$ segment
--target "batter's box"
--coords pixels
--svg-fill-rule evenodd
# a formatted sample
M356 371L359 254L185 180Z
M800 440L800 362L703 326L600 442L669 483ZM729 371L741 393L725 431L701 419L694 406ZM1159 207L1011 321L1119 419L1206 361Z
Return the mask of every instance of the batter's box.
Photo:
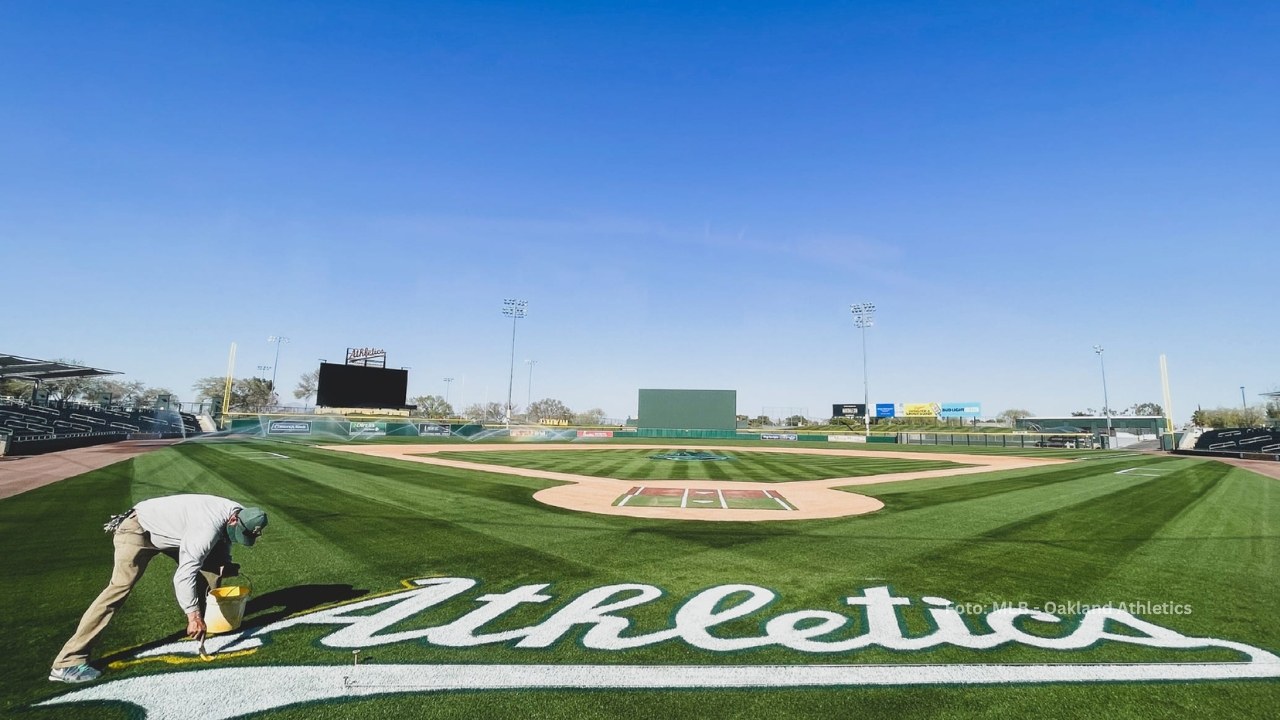
M796 509L777 492L772 490L737 489L659 488L636 486L613 502L614 507L667 507L721 509L780 510L789 511Z

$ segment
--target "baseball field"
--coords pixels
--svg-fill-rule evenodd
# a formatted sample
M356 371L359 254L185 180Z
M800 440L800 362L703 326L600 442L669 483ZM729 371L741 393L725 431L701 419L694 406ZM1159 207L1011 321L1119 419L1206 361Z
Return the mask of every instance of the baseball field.
M1211 460L1095 451L944 452L895 446L832 450L826 444L596 443L349 443L339 446L243 439L182 443L0 500L2 713L21 718L611 718L615 717L800 718L836 717L1011 718L1275 717L1280 694L1280 480ZM95 683L72 686L47 681L49 662L110 574L112 545L101 524L149 496L188 492L216 494L268 510L271 522L260 544L234 553L253 589L239 630L209 638L210 661L201 660L172 594L173 561L158 557L103 637L94 662L105 674Z

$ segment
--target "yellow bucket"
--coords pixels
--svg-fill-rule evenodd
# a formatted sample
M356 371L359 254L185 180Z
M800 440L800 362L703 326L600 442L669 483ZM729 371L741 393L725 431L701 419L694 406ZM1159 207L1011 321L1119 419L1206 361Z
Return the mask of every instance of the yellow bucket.
M226 633L238 629L242 622L248 599L252 592L252 585L230 585L210 589L207 599L204 618L208 634Z

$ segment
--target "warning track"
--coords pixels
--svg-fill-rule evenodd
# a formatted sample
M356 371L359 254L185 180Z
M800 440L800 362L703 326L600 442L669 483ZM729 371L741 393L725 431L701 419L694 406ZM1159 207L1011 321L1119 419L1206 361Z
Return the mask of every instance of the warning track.
M548 505L584 512L644 518L717 521L803 520L852 516L881 510L883 503L873 497L837 490L844 487L1038 467L1064 463L1069 460L1024 457L929 453L926 458L966 464L970 467L793 482L785 483L786 501L794 510L783 512L767 509L754 509L615 505L617 499L635 485L634 481L488 464L483 462L482 453L497 451L579 451L586 452L616 450L622 446L551 443L544 444L480 445L472 444L420 445L324 445L322 449L484 472L540 478L568 483L536 492L533 498ZM778 491L777 483L697 480L646 480L646 489ZM750 452L880 458L921 459L920 453L814 448L747 448ZM441 452L464 452L477 454L476 462L443 459L433 456ZM627 445L626 449L670 449L668 445ZM681 446L690 450L724 450L721 446Z

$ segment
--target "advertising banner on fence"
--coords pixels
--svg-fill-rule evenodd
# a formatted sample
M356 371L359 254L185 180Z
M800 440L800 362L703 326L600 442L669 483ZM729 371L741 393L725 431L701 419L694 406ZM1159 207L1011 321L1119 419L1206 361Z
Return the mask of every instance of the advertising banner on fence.
M578 430L576 434L578 438L613 438L613 431L605 430Z
M828 435L826 439L830 442L841 442L862 443L866 443L866 437L862 435Z
M903 415L907 417L938 417L940 410L940 405L937 403L903 403Z
M780 433L762 433L760 436L761 440L775 440L794 441L798 440L798 434Z
M372 436L386 436L386 422L360 421L353 421L349 423L349 435L365 437Z
M882 418L891 418L902 414L896 404L892 403L877 403L875 406L875 417Z
M945 418L976 418L981 416L981 404L977 402L963 402L959 403L941 403L939 416Z
M562 440L574 440L577 436L577 431L573 429L547 427L545 428L512 428L509 432L509 437L514 439L539 441Z
M268 434L311 434L311 421L295 421L273 420L269 423L268 430Z
M418 431L420 436L447 436L451 434L450 426L431 423L418 424Z
M861 403L846 403L842 404L833 404L833 408L831 417L835 418L842 417L864 417L866 413L866 405Z

